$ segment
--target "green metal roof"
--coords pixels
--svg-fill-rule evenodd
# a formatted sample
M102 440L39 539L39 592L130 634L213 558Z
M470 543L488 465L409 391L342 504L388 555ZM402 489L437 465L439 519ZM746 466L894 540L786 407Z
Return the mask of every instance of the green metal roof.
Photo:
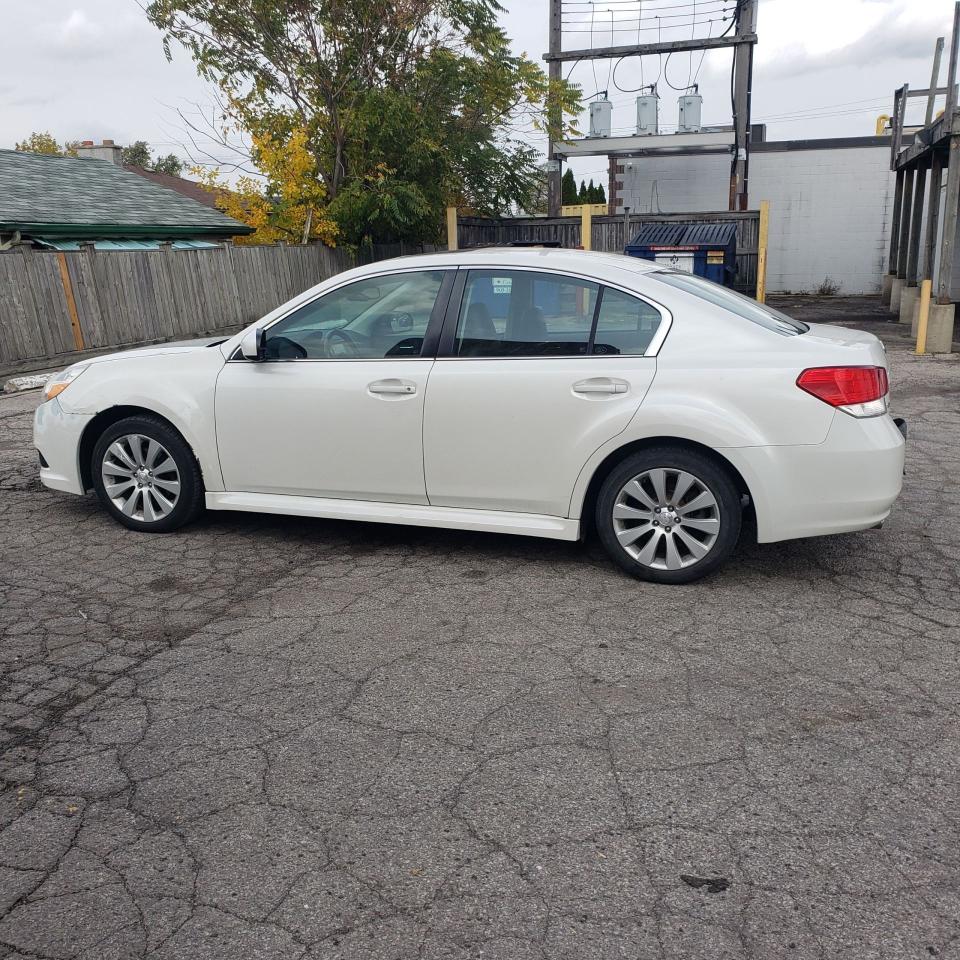
M218 211L103 160L81 159L6 150L0 150L0 232L54 238L83 238L168 239L210 236L226 237L251 233L253 229Z
M94 248L98 250L154 250L159 249L163 241L159 240L129 239L107 239L93 241ZM81 240L59 239L39 236L33 238L38 244L58 250L68 252L75 252L81 249ZM175 249L203 249L218 248L219 244L205 240L172 240L171 247Z

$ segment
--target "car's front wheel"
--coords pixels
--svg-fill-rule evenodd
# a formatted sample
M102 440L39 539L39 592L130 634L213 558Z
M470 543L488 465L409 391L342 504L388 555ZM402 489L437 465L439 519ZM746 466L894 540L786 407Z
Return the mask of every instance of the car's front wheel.
M144 415L123 419L108 427L95 444L92 456L91 471L95 489L101 501L112 516L127 527L140 531L165 532L178 528L196 517L203 509L203 484L199 467L188 445L172 427L159 418Z
M730 556L739 538L742 516L740 494L728 471L708 457L683 447L666 446L643 450L629 456L611 470L601 486L596 506L596 527L602 543L615 562L635 577L661 583L678 584L692 582L714 571Z

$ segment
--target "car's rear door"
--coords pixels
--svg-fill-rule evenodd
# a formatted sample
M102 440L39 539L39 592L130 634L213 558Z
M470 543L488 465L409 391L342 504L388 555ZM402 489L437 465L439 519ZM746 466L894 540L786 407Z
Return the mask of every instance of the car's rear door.
M566 516L576 477L593 452L625 428L639 406L655 374L656 358L644 355L665 331L666 311L624 290L570 274L512 267L501 269L460 269L443 328L438 356L430 375L424 417L424 457L427 492L430 504Z

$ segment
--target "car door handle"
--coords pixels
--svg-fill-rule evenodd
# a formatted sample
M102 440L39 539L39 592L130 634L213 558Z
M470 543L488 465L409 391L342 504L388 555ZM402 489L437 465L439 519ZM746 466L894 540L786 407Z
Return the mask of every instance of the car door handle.
M370 393L380 395L412 395L416 393L416 385L412 382L407 380L393 379L385 379L370 383L367 388Z
M612 394L622 394L628 392L629 385L626 381L602 377L581 380L572 386L573 393L583 395Z

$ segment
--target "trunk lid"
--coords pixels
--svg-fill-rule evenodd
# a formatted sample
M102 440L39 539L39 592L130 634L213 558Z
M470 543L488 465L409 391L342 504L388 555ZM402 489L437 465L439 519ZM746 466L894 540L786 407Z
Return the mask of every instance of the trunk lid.
M888 367L885 346L874 334L857 329L826 324L809 324L809 330L800 339L806 349L815 349L819 355L822 346L823 365L876 366Z

